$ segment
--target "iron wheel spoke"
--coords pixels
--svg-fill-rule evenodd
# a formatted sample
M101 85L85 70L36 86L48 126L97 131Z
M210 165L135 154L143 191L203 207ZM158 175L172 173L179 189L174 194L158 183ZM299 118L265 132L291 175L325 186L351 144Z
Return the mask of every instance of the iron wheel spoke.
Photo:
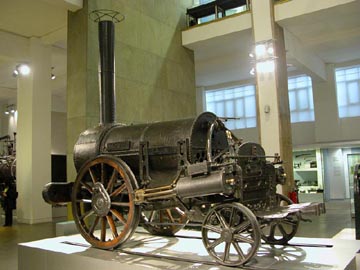
M104 163L101 163L101 177L100 175L101 180L100 180L103 185L105 184L105 176Z
M165 212L167 216L172 223L175 223L175 221L171 213L171 210L170 209L166 209Z
M78 218L81 220L83 220L89 217L94 214L96 213L91 209L92 210L90 210L86 212L81 216Z
M227 226L226 222L221 214L216 211L214 211L214 212L220 223L223 229L224 228L228 228L228 224Z
M101 217L97 216L96 217L92 225L89 229L89 232L92 236L96 227L99 222L100 218Z
M122 214L118 212L118 211L114 209L110 209L110 211L124 226L127 222L127 221Z
M235 209L236 211L235 207L233 207L231 213L229 220L229 227L231 228L233 225L234 223Z
M246 259L245 258L245 256L241 248L238 243L233 241L232 243L234 247L241 259L242 260Z
M79 203L84 203L91 204L92 203L91 199L77 199L76 202Z
M153 222L155 215L155 211L153 211L155 210L151 211L149 218L149 222Z
M274 239L275 233L275 231L277 224L273 222L270 224L270 228L269 237L273 239Z
M237 233L239 233L243 232L248 229L251 225L251 222L248 220L247 220L243 222L237 226L233 228L233 231Z
M126 185L124 182L122 185L110 194L110 197L115 197L119 195L120 193L126 189Z
M225 241L220 237L221 238L219 238L215 240L211 243L208 244L207 249L213 249L217 246L223 242Z
M241 235L234 235L234 239L238 240L238 242L248 243L249 244L253 244L254 242L255 241L251 238L246 237Z
M106 218L112 232L113 238L119 237L118 236L118 234L117 229L114 222L113 218L110 216L106 216Z
M105 242L106 240L106 218L104 217L102 217L101 222L101 241Z
M111 205L125 207L130 207L130 203L122 202L113 202L115 201L111 202Z
M114 169L116 168L114 168L110 179L107 186L106 190L108 193L112 193L115 181L117 175L117 171Z
M224 262L228 260L230 251L230 247L231 245L230 243L226 243L225 246L224 254L223 259Z
M82 181L80 181L81 184L84 188L85 186L85 188L91 195L93 192L93 190L91 186L86 183Z
M285 238L286 236L287 238L288 234L282 225L283 224L278 224L278 227L281 233Z
M221 234L222 230L220 227L212 226L214 225L207 225L209 224L203 226L204 228L209 230L213 232L215 232L219 234Z
M96 177L91 168L89 168L88 171L94 184L98 181L97 180Z

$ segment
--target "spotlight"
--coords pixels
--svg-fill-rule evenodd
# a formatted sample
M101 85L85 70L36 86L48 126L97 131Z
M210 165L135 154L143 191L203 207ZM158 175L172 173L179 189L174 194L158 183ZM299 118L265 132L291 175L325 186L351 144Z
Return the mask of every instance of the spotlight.
M17 64L13 72L13 76L16 77L20 74L26 76L30 74L31 70L30 66L27 64Z
M255 47L255 51L257 58L263 58L265 56L266 52L266 48L265 44L257 44Z
M51 80L55 80L56 79L56 75L53 73L54 67L51 67L51 71L52 69L51 74Z
M13 74L14 77L17 77L19 75L19 71L16 69L14 69Z
M4 113L7 115L11 114L9 113L14 114L16 112L16 108L15 104L8 104L10 105L6 105L4 106L5 110Z
M30 74L31 69L30 68L27 64L22 64L19 66L19 70L20 74L25 75L25 76Z
M249 73L252 75L255 75L255 69L256 68L252 67Z

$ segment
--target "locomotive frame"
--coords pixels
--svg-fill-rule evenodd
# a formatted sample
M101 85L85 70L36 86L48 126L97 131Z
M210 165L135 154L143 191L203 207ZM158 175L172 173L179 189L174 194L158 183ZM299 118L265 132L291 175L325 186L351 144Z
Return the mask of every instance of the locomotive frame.
M286 177L278 155L267 156L260 144L250 142L244 143L229 130L225 126L215 114L208 112L203 113L194 119L186 119L156 123L125 126L115 122L114 53L114 21L122 21L116 18L117 12L102 10L91 13L99 23L100 71L100 123L97 127L84 131L80 136L74 148L74 162L78 173L75 182L65 184L51 183L44 187L43 196L46 201L52 204L64 204L72 201L72 210L75 222L80 233L93 246L104 249L114 249L129 240L139 224L149 232L156 235L171 236L187 225L200 226L203 243L210 256L222 265L235 266L246 264L256 253L262 240L270 244L286 244L295 234L301 219L301 212L305 211L319 214L325 211L323 204L316 203L294 204L286 197L276 193L276 185L285 183ZM108 16L112 20L102 20Z

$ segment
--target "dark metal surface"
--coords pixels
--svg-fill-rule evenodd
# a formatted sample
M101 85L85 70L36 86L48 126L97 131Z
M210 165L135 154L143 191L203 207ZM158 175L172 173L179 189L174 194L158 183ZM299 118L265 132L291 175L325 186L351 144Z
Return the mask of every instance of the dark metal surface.
M99 31L99 48L100 52L99 67L99 82L100 104L100 124L115 123L115 106L116 108L115 101L116 103L115 94L115 73L114 50L114 41L115 37L114 32L114 21L101 21L98 23Z
M70 182L66 183L49 183L45 185L43 189L42 194L44 201L50 204L55 205L65 205L69 202L71 202L71 195L73 186L73 182Z

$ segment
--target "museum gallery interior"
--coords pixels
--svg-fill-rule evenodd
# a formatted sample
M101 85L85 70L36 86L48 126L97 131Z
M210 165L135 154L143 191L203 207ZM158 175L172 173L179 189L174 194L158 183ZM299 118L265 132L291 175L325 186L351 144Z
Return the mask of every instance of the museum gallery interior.
M30 0L3 0L0 4L0 253L1 268L8 270L105 269L360 269L360 148L360 0Z

